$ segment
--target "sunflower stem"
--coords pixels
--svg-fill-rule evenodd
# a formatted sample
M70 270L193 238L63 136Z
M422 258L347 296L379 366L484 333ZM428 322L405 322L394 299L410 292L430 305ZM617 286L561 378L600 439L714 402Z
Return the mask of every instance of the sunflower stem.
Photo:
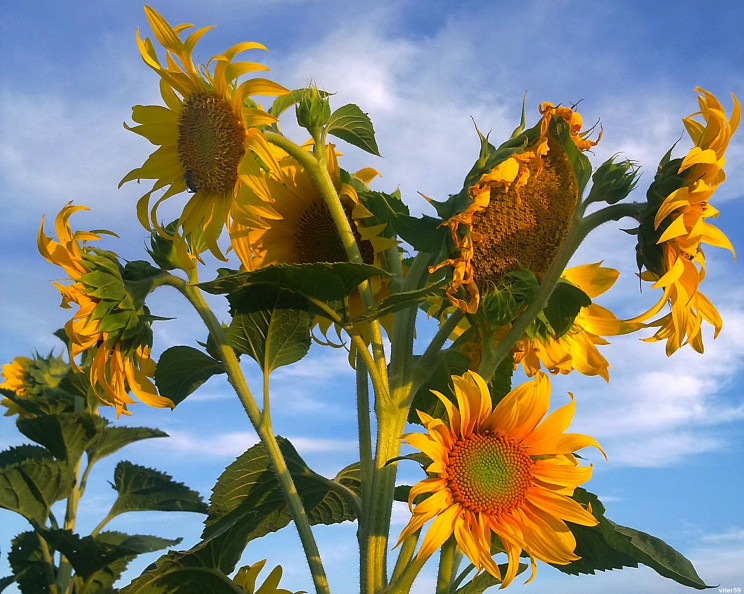
M370 499L370 492L372 484L373 462L371 436L369 388L367 368L361 356L357 352L356 361L357 415L358 419L360 461L361 496L361 506L362 512L359 519L359 535L360 547L364 544L366 530L367 512ZM360 582L364 583L366 579L366 567L360 563Z
M309 520L273 431L269 414L262 415L259 409L242 372L235 352L227 343L224 329L206 302L198 288L175 276L169 275L162 282L179 290L193 306L206 325L219 353L229 381L239 398L267 453L299 535L312 576L317 594L329 594L329 588L322 561L310 525ZM195 276L190 274L190 280L195 281Z
M584 217L582 215L585 205L580 201L572 218L572 222L565 239L544 277L532 302L513 322L511 328L494 349L484 348L482 360L477 373L487 379L492 377L497 367L526 332L529 326L545 307L566 266L578 247L592 230L607 222L627 217L638 218L642 204L638 203L621 203L609 206Z
M452 577L454 564L455 555L457 544L454 536L450 536L440 549L440 557L436 587L436 594L448 594L450 590L450 585Z
M395 583L402 574L404 570L410 563L420 536L420 531L419 529L405 538L401 546L391 578L391 583Z

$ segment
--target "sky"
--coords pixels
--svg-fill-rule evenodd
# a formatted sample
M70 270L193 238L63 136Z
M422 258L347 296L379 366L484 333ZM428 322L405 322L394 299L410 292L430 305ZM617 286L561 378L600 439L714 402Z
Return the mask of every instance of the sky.
M217 25L196 47L201 63L233 44L246 40L262 42L271 51L247 55L271 67L269 78L294 89L312 82L333 93L332 107L354 102L372 117L382 159L340 143L341 166L351 171L370 165L382 174L371 187L389 192L399 187L412 212L432 214L417 192L441 200L458 191L479 150L473 121L498 144L517 125L525 92L528 122L535 122L540 101L579 105L586 124L600 122L605 135L590 157L595 167L616 152L640 162L643 174L632 199L642 200L661 156L681 137L675 157L691 148L680 118L697 111L696 86L712 91L730 111L732 92L744 100L744 8L737 2L552 1L497 2L269 0L265 2L164 0L152 4L171 24ZM68 319L52 284L61 274L36 252L36 234L44 214L48 224L68 200L92 208L72 219L77 229L113 229L120 237L99 243L128 259L144 259L145 232L136 221L134 206L145 186L131 183L117 190L118 181L151 153L149 143L124 129L133 105L160 104L156 75L140 60L134 30L150 35L142 6L133 2L67 3L34 1L4 3L0 45L5 65L0 91L0 218L5 226L0 238L0 362L61 348L52 333ZM730 588L744 587L744 448L744 273L728 251L708 248L704 290L722 314L725 326L715 341L706 333L703 356L686 347L667 359L662 343L642 343L638 334L614 339L602 352L611 363L610 382L576 375L551 378L555 407L567 402L570 390L578 402L572 430L593 435L603 446L610 460L587 453L595 469L588 489L601 496L610 519L662 538L692 560L704 582ZM135 405L130 416L112 422L163 428L171 437L129 447L98 465L83 503L79 530L90 531L113 502L112 472L120 457L167 472L208 498L215 479L234 458L256 442L255 434L224 379L214 378L172 412ZM272 374L272 408L275 432L288 437L313 469L329 477L356 459L354 380L343 351L314 346L305 360ZM610 223L596 231L574 256L574 265L602 260L621 272L619 282L597 301L623 318L639 314L659 297L650 290L639 291L632 238ZM676 593L684 589L644 567L573 578L540 563L532 592ZM711 201L722 213L714 223L728 235L738 255L744 254L744 131L738 132L726 152L726 180ZM357 587L355 526L349 523L315 530L333 592L353 592ZM205 340L206 332L175 290L165 288L147 301L154 314L177 319L155 326L154 356L171 346ZM289 528L247 546L243 564L267 558L269 565L283 564L286 589L313 589L295 530ZM198 515L141 513L118 517L110 529L184 538L183 549L196 544L202 525ZM11 537L27 527L10 512L0 511L0 576L9 574L6 554ZM22 442L11 419L0 419L0 450ZM435 566L429 563L413 592L433 592ZM409 519L404 505L393 510L393 539ZM400 470L400 483L423 478L414 463ZM157 552L132 564L129 579L158 557ZM243 362L251 386L261 386L255 364ZM213 298L212 306L226 320L225 300ZM282 127L292 136L292 124L283 118Z

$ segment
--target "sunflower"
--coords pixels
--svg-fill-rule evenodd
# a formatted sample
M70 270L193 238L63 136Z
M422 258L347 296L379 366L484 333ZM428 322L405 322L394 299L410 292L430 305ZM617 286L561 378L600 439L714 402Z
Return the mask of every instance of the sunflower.
M592 527L598 523L593 515L570 497L577 486L589 480L593 468L579 466L573 451L589 446L600 447L594 439L585 435L564 433L574 414L573 400L540 422L548 411L550 391L548 376L542 373L512 390L494 409L487 384L476 372L452 377L457 407L444 395L434 392L446 409L449 423L417 411L427 432L404 435L404 441L427 455L432 461L426 470L429 477L413 486L409 495L409 503L413 516L400 535L398 544L433 518L417 554L417 559L426 559L452 535L478 571L484 569L507 586L516 575L522 550L531 558L534 578L536 558L552 564L567 564L578 559L574 552L577 543L565 521ZM508 559L508 569L503 577L490 553L492 534L499 538ZM413 502L424 493L430 496L413 507Z
M186 204L177 223L185 235L202 228L207 246L216 257L225 260L216 242L227 220L233 200L242 190L241 176L246 162L258 158L268 167L274 165L268 146L257 126L274 123L276 118L254 105L250 98L254 95L279 95L289 92L284 87L264 78L253 78L238 84L237 79L245 73L269 69L257 62L232 62L237 54L250 49L266 49L263 45L251 42L240 43L211 58L205 67L194 66L192 52L196 43L211 27L200 28L181 41L179 34L193 25L182 24L173 28L155 11L145 5L146 15L155 36L168 53L165 66L161 65L150 38L142 40L137 32L138 48L143 59L161 78L160 89L165 106L137 106L133 108L132 118L138 125L128 128L159 147L142 166L130 171L119 184L132 180L155 179L153 188L140 199L137 206L138 218L145 228L165 233L157 221L157 208L164 200L188 190L193 194ZM150 198L154 191L168 187L151 209ZM209 64L215 64L210 73Z
M27 357L15 357L11 363L3 365L0 371L0 375L3 379L0 388L13 392L20 399L31 399L43 395L45 390L57 388L69 370L69 365L60 357L54 356L50 353L47 357L42 357L37 354L32 359ZM4 397L0 402L4 406L8 407L5 416L17 414L22 417L29 413L9 398Z
M81 369L74 358L83 353L84 360L90 361L89 378L94 393L102 403L116 407L117 415L128 413L125 406L133 402L127 394L127 387L142 401L151 406L174 408L174 402L157 394L157 390L150 380L154 375L155 363L149 358L149 344L144 343L151 335L150 324L142 319L146 310L134 311L131 298L121 277L115 254L93 250L87 245L87 241L100 239L100 235L108 231L71 231L68 220L73 213L88 208L68 203L56 217L55 224L58 241L45 235L43 217L38 235L37 243L41 255L51 263L61 266L73 282L68 285L53 283L62 296L62 307L69 308L76 306L77 310L64 327L70 345L70 365L77 370Z
M589 306L581 308L568 331L560 337L553 335L530 338L525 336L514 346L515 365L521 363L528 376L534 376L541 368L541 364L552 373L568 374L573 370L588 376L598 375L609 382L609 364L596 347L610 343L602 337L626 334L637 330L641 325L621 321L609 310L593 302ZM617 270L595 263L565 269L561 277L580 289L591 299L605 292L615 283L619 274Z
M670 355L688 342L698 352L703 352L702 322L706 321L714 327L716 337L722 327L722 321L715 307L698 289L705 275L705 257L700 245L706 244L734 251L729 239L718 228L705 221L719 214L708 202L724 178L725 152L732 135L738 127L741 109L737 98L733 96L733 107L730 119L720 103L710 92L697 88L700 111L682 120L695 146L683 158L671 161L668 154L662 162L656 177L647 194L648 204L637 230L638 236L637 254L642 280L653 282L652 287L664 289L661 297L653 307L628 322L644 322L654 317L669 303L671 312L645 325L658 328L656 335L644 340L651 341L666 340L666 353ZM704 123L694 120L701 115Z
M238 256L244 269L253 270L274 264L294 264L349 261L331 214L321 193L308 171L293 158L277 147L272 147L278 166L278 176L262 173L246 178L246 191L236 203L232 213L233 221L230 227L232 248ZM398 243L381 235L385 224L367 226L364 220L373 216L361 202L353 185L342 182L335 147L329 144L326 148L329 174L340 198L365 264L381 266L381 252ZM356 291L348 301L351 318L362 313L361 301ZM367 185L378 172L366 167L352 175ZM386 292L386 282L374 276L371 280L373 292L379 296Z
M551 134L550 125L554 118L568 123L570 139L578 150L587 150L599 142L590 140L581 132L582 122L581 115L569 108L545 102L539 108L542 117L535 131L537 135L525 149L502 160L465 190L470 204L441 224L450 229L456 254L430 269L431 273L444 266L451 266L453 279L446 292L450 301L465 313L473 313L477 310L481 293L488 291L508 272L521 266L530 270L539 278L546 272L565 237L578 199L578 182L574 166L565 146ZM465 287L468 296L467 300L457 296L460 287Z

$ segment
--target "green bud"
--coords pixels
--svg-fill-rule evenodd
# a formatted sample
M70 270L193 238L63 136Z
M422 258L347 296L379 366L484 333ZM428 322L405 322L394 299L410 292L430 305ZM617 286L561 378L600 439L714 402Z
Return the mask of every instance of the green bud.
M320 90L313 85L305 89L296 107L296 115L299 126L306 128L313 135L329 122L331 114L330 103L328 99L328 94Z
M586 204L603 201L609 204L614 204L627 197L637 184L639 177L639 165L635 162L628 159L618 162L614 160L617 155L613 155L596 170L592 176L593 185L589 194L585 201Z

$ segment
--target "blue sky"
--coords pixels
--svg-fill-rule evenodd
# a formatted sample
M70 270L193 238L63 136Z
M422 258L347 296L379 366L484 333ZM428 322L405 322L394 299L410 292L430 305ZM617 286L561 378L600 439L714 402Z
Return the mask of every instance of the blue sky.
M732 92L744 100L743 8L736 2L421 2L348 2L277 0L258 4L225 0L207 3L169 0L152 4L172 24L218 25L196 47L201 61L242 40L261 41L272 51L250 56L270 65L272 79L294 89L311 81L336 94L333 106L354 102L371 115L383 159L374 158L345 145L342 166L351 171L371 165L383 174L372 187L391 192L398 185L413 212L426 210L418 191L440 200L457 191L479 150L470 117L497 142L515 128L526 91L528 118L535 122L539 102L577 103L587 124L600 120L605 134L592 159L595 166L618 151L640 162L644 171L634 198L641 201L660 157L685 133L680 119L696 110L695 85L711 91L730 109ZM23 2L4 6L0 42L6 66L0 91L0 212L4 225L0 253L4 281L0 287L0 362L59 347L51 333L67 320L56 290L49 284L60 272L37 254L35 239L42 214L50 220L69 199L92 208L72 220L80 228L111 228L121 237L104 245L128 259L142 259L146 234L135 220L134 204L144 190L134 182L117 191L118 180L147 157L151 146L123 128L134 104L160 104L156 76L142 63L135 45L134 29L150 34L141 4L121 1L101 3ZM704 290L724 316L724 329L715 342L708 334L703 357L686 348L667 360L662 343L643 344L637 335L614 340L603 352L613 366L610 383L574 375L553 379L554 402L565 403L567 390L577 395L575 430L596 436L609 455L608 463L591 455L595 474L588 487L604 500L609 518L663 538L691 559L707 583L744 588L744 507L741 502L744 434L744 273L728 252L710 248ZM222 469L256 440L247 419L224 381L214 379L172 412L135 405L127 424L161 427L173 437L129 448L126 458L167 471L207 496ZM275 431L290 438L314 470L330 475L355 459L353 375L346 369L345 352L313 348L307 360L273 375ZM573 260L577 264L601 260L622 272L616 287L597 301L624 317L644 311L658 296L638 289L632 239L610 224L593 234ZM576 579L542 565L530 589L535 592L677 592L683 589L641 567ZM738 132L727 151L727 180L712 199L721 214L716 223L730 238L738 254L744 254L744 131ZM318 528L317 535L334 592L354 592L356 582L354 525ZM178 294L165 288L149 302L154 314L179 318L156 326L155 354L174 344L194 344L206 336ZM248 546L245 563L266 558L285 567L285 588L311 589L295 532L288 530ZM142 514L117 518L111 529L184 537L186 547L196 542L201 526L198 516ZM109 486L115 459L101 464L84 503L82 531L91 529L113 500ZM26 528L9 513L0 511L0 576L9 573L5 555L11 536ZM0 449L19 442L11 419L0 420ZM415 592L432 592L432 567ZM394 531L407 522L405 509L395 509ZM416 468L402 468L401 481L419 480ZM245 370L258 386L256 370L246 361ZM154 556L132 566L138 573ZM214 307L224 315L224 303L213 299ZM684 137L676 155L690 148Z

